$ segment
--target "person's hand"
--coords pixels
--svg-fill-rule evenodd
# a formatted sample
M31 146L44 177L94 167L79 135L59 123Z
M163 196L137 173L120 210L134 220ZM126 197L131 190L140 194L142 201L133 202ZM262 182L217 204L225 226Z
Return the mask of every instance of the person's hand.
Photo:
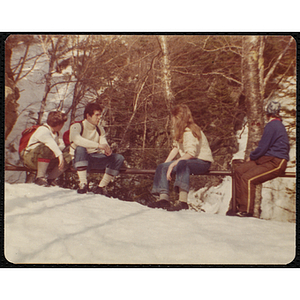
M174 162L170 164L168 168L167 175L167 180L170 181L171 181L172 178L171 175L173 169L176 165L178 163Z
M64 168L64 161L63 154L62 154L58 156L59 164L58 163L58 168L59 170L63 170Z
M251 160L249 156L246 160L246 162L252 161Z
M106 144L99 144L98 148L102 150L104 150L105 154L105 155L110 156L112 153L112 151L110 147Z

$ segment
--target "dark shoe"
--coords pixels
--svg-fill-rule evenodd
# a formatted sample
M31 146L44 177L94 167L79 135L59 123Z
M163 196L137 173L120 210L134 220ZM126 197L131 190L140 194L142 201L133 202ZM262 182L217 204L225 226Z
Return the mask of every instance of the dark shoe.
M79 184L79 188L77 189L77 193L82 194L83 194L88 192L88 185L86 184Z
M148 207L153 208L159 208L168 209L169 206L170 208L170 202L167 200L158 200L160 201L150 203L149 205L148 203Z
M167 210L170 211L176 211L185 210L189 209L189 207L187 203L185 202L181 202L180 200L180 202L174 205L169 207Z
M227 211L226 214L228 216L236 216L236 213L238 212L234 211L232 210L234 209L231 209Z
M252 217L253 215L253 214L245 212L238 212L237 211L236 216L241 217Z
M43 177L38 177L40 178L36 178L34 182L36 184L40 186L43 186L47 187L49 186L47 180Z
M55 183L55 179L47 179L48 186L57 186L56 181Z
M95 194L98 194L103 195L110 198L113 197L107 192L106 188L97 186L98 187L96 187L91 191Z

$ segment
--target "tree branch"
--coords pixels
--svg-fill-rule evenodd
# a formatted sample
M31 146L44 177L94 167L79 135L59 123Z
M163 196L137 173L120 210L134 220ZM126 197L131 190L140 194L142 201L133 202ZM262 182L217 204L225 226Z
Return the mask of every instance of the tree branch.
M218 75L222 76L231 81L233 81L241 85L242 85L242 82L239 81L231 77L227 76L224 74L217 72L210 72L208 73L203 73L201 74L205 76L208 75Z
M279 56L275 62L266 76L264 80L264 88L265 88L267 83L269 80L271 76L274 72L275 69L284 55L287 51L289 49L290 45L294 39L295 38L291 37L287 45L284 50Z

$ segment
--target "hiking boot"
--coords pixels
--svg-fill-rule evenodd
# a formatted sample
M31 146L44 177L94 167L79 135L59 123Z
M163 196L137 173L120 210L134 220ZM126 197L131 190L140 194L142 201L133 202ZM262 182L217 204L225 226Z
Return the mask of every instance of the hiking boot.
M44 186L47 187L49 186L47 181L46 178L42 177L39 177L35 179L34 182L36 184L40 186Z
M159 208L168 209L169 206L170 208L170 202L167 200L158 200L160 201L150 203L149 205L148 203L148 207L153 208Z
M55 179L47 179L48 186L57 186L56 181L55 183Z
M253 214L245 212L238 212L237 211L236 216L241 217L252 217L253 215Z
M166 209L169 211L173 211L188 210L189 208L188 204L185 202L179 201L179 203L177 203L173 206L171 206L168 208Z
M95 194L97 194L105 196L110 198L112 197L107 191L105 187L100 187L98 186L96 187L91 191Z
M77 189L77 193L82 194L83 194L88 192L88 185L86 184L79 184L79 188Z

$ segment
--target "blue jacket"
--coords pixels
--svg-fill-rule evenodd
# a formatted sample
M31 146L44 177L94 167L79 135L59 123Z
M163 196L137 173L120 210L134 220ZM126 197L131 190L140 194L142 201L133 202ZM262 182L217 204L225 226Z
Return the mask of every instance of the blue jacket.
M262 137L256 149L250 153L250 160L256 160L262 156L271 156L283 159L289 160L289 153L290 149L288 136L285 127L279 119L274 119L269 122L265 127Z

